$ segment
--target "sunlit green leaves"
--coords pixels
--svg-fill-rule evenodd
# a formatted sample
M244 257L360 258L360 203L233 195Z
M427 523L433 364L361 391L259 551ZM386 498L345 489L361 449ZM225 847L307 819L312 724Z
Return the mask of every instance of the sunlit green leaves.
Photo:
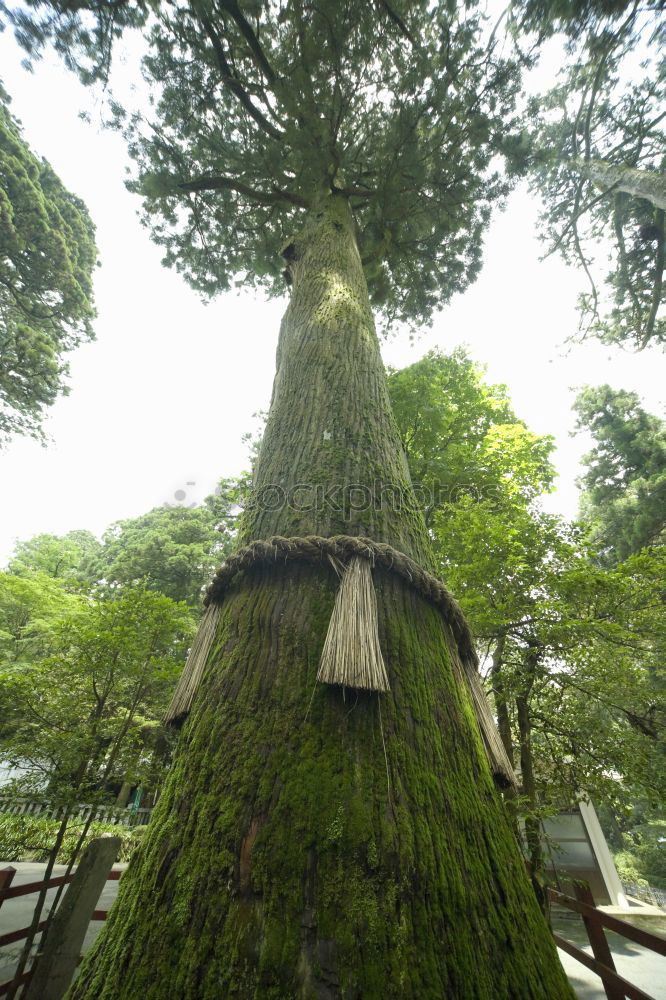
M581 512L601 550L600 554L607 562L615 562L645 547L663 544L666 531L666 426L663 420L645 411L635 393L600 386L583 389L577 398L578 429L590 431L595 441L594 449L584 457L585 472L581 479L582 487Z

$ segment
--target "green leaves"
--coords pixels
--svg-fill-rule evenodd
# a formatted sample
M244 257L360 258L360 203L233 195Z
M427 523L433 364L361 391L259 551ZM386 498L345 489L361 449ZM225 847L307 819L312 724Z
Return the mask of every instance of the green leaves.
M432 352L411 367L389 374L389 392L415 485L426 498L426 519L430 525L437 516L443 523L468 497L472 505L480 502L488 512L519 499L523 505L551 487L554 471L549 460L553 445L550 437L533 435L515 415L510 404L505 386L484 384L482 369L469 359L461 348L448 355Z
M449 356L433 354L389 378L391 399L417 492L421 487L424 509L444 578L464 609L484 659L502 733L518 760L518 702L522 707L522 726L528 730L537 795L525 808L535 815L569 806L581 790L615 806L652 787L664 792L661 762L666 742L666 689L662 664L666 627L663 548L648 549L611 569L600 566L598 547L590 545L580 527L566 524L538 509L538 497L552 485L551 439L532 434L513 414L505 387L484 384L481 371L460 350ZM603 388L586 390L577 402L581 423L592 430L599 444L589 459L588 505L598 539L600 525L607 524L606 544L626 554L625 540L659 509L659 477L664 467L659 421L642 412L634 395ZM615 504L626 501L636 477L651 484L654 506L636 506L622 533Z
M663 421L642 409L637 394L605 386L585 388L578 395L575 406L578 417L578 429L592 432L596 447L582 459L587 469L582 477L581 515L601 549L601 558L611 563L624 558L644 547L662 544L666 527L666 426Z
M164 596L136 588L127 588L120 594L103 594L94 599L70 598L57 616L53 600L37 602L36 585L43 585L44 577L19 578L0 574L0 630L11 635L4 643L4 653L18 652L13 665L3 656L0 690L6 709L2 737L2 757L19 762L24 773L20 780L25 790L42 791L47 781L50 797L96 795L130 770L136 775L151 766L155 723L160 719L183 663L187 645L195 627L188 609ZM66 594L57 581L51 581L51 590ZM42 640L40 648L35 647L35 637Z
M138 584L199 609L202 589L210 580L215 570L230 548L234 519L230 514L235 502L220 490L205 506L191 508L160 506L140 517L118 522L109 528L103 538L103 544L86 565L86 570L91 578L123 586Z
M65 189L46 161L38 160L23 141L19 124L8 111L8 99L0 94L0 441L15 432L41 438L41 422L45 409L67 390L64 380L68 370L62 356L93 335L92 273L97 259L93 225L82 202Z

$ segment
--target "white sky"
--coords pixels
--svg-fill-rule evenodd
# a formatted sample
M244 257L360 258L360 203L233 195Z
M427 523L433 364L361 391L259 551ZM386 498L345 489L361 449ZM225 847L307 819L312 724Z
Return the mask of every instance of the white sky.
M20 438L0 454L0 566L6 561L15 542L39 533L85 528L99 534L114 520L138 515L186 490L186 503L201 499L220 477L237 474L248 462L241 436L255 425L251 415L268 407L280 317L286 302L265 302L249 293L223 295L206 307L177 274L160 266L160 253L137 220L138 199L123 188L127 159L122 138L77 118L85 107L99 120L90 94L52 57L46 57L30 75L20 67L22 56L8 30L0 36L0 75L33 151L47 158L66 186L84 200L95 223L102 265L96 276L97 340L71 354L71 393L52 408L46 426L51 439L47 448ZM383 345L385 362L397 368L412 363L434 346L448 352L458 344L466 344L473 358L488 365L488 380L507 383L516 412L535 432L555 435L558 488L544 506L569 518L575 515L580 457L590 442L569 436L574 421L571 406L577 385L605 383L639 392L648 410L663 412L662 353L654 350L635 355L593 343L565 348L564 340L577 330L576 296L583 287L582 277L553 258L540 264L535 229L537 205L526 193L516 193L488 231L483 274L476 284L435 319L432 329L412 345L406 336Z

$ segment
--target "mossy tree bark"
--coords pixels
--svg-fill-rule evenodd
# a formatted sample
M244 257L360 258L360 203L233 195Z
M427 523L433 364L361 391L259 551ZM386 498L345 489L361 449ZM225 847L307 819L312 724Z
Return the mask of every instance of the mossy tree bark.
M529 870L535 894L545 913L548 905L544 882L544 863L541 836L541 824L536 815L538 805L532 744L532 722L530 708L530 699L540 657L540 649L535 646L529 646L524 654L522 687L516 698L516 714L518 726L522 791L527 800L530 812L525 818L525 838L528 855Z
M171 772L139 853L132 862L106 927L70 995L98 1000L245 998L559 998L571 995L487 765L468 696L456 680L454 644L441 615L391 574L376 574L381 640L391 682L391 694L358 693L314 684L337 584L334 570L290 563L254 569L234 581L223 603L218 632ZM327 197L286 252L294 286L281 334L272 406L256 471L257 505L246 514L243 540L279 534L365 534L388 542L429 566L428 536L410 501L408 474L390 408L349 207L340 196ZM384 485L403 490L402 505L374 497ZM317 485L329 498L308 504ZM292 506L280 502L291 489Z

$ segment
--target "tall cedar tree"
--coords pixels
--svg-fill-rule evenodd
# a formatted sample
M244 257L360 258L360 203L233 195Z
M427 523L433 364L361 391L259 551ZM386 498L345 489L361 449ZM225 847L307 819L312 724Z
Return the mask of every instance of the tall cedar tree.
M70 993L75 998L364 997L557 998L571 995L487 765L468 696L455 680L453 640L440 615L393 574L376 572L380 635L392 687L387 697L315 685L315 675L338 583L332 568L292 564L247 571L227 595L202 684L181 735L180 748L142 849L126 877L107 927ZM496 55L475 5L291 0L278 4L197 1L159 5L151 16L144 70L152 97L147 117L115 109L139 168L136 181L154 237L194 287L211 296L236 280L282 288L282 270L292 290L280 337L272 404L255 471L255 501L245 515L240 542L280 535L362 534L389 543L429 568L433 565L428 535L411 493L408 470L391 411L370 306L416 324L476 278L491 203L504 192L497 161L518 85L515 69ZM299 483L318 488L319 503L275 503ZM403 503L380 502L379 489L395 486ZM75 7L61 15L76 36ZM94 55L95 35L82 39Z
M42 439L44 411L69 390L65 380L69 370L63 355L94 336L92 324L94 317L92 276L97 260L94 228L84 204L67 190L47 162L34 155L23 137L21 125L9 111L10 99L0 83L0 447L15 433Z

